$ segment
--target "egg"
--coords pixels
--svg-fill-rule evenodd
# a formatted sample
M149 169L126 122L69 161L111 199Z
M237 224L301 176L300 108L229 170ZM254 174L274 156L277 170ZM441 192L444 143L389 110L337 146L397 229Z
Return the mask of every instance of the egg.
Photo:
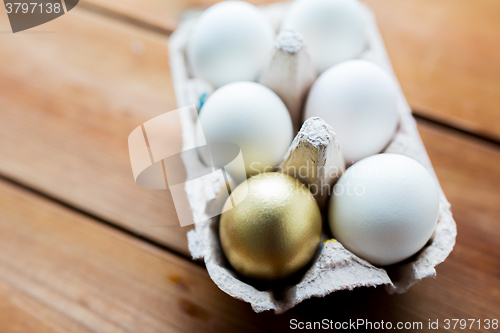
M291 30L296 31L302 34L313 63L318 72L321 73L337 63L357 57L365 48L367 44L366 29L366 25L363 10L360 3L356 0L298 0L293 2L285 16L282 23L281 30Z
M398 88L391 76L375 64L364 60L350 60L337 65L324 72L316 81L311 88L305 107L304 120L315 116L320 117L331 126L335 132L347 163L352 163L366 157L380 152L388 145L396 130L399 118L397 108L398 104Z
M268 19L253 5L239 1L224 1L209 8L202 14L195 26L187 46L187 55L188 63L195 77L205 79L218 87L236 81L252 81L256 80L260 72L270 59L273 47L273 43L275 34L272 26Z
M437 182L421 164L406 156L395 154L378 154L364 159L354 164L343 174L334 188L329 204L329 224L333 236L348 250L373 264L383 266L397 263L410 257L416 253L428 242L436 227L439 210L439 202Z
M285 174L273 172L261 174L251 178L245 183L237 187L226 202L220 221L219 231L222 248L228 260L235 270L244 275L251 278L270 281L283 279L297 272L311 261L319 245L322 229L321 213L314 198L306 186L294 178ZM230 210L232 200L240 203Z
M199 118L200 124L196 139L200 142L203 135L207 143L218 142L230 142L239 146L243 157L247 176L267 171L272 171L282 159L292 141L293 131L291 119L286 107L279 97L268 88L260 84L252 82L236 82L221 87L209 96L201 110ZM236 183L243 181L238 170L233 170L231 165L227 170L232 176ZM209 164L205 156L204 161ZM216 165L220 167L225 167L225 165Z

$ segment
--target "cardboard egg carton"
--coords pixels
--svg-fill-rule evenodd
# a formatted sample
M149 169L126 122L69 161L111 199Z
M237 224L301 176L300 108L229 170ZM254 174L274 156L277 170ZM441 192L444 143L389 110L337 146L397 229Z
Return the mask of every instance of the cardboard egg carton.
M440 209L437 226L432 238L422 250L409 259L388 269L376 267L345 249L342 244L331 239L324 242L317 256L304 274L296 284L287 286L277 294L272 290L260 290L242 280L229 266L221 249L218 233L218 218L208 219L208 211L212 204L217 201L217 194L224 180L214 179L206 182L187 183L185 188L191 208L197 219L207 221L195 224L195 229L188 233L189 249L194 259L204 260L209 275L221 290L234 297L249 303L256 312L271 310L281 313L312 297L322 297L336 291L361 287L384 285L388 293L403 293L420 279L436 276L435 266L444 261L453 249L456 236L456 226L451 213L449 203L439 186ZM300 114L305 96L316 76L311 65L300 36L294 33L284 33L277 37L274 56L269 67L263 74L260 81L278 94L290 110L295 127L300 128ZM299 164L306 160L313 160L313 168L332 166L343 168L344 164L334 133L320 118L308 120L297 135L283 160L282 166ZM199 105L214 89L209 83L191 76L186 60L185 47L197 17L193 15L188 19L184 20L170 39L170 64L178 106ZM397 131L384 152L406 155L420 162L429 172L438 181L417 130L416 124L401 89L399 89L398 111L400 119ZM368 46L359 58L378 64L397 80L394 74L374 17L369 8L363 7L367 25ZM187 148L195 147L195 119L185 115L181 120L183 135L183 146ZM288 5L281 3L260 7L264 14L268 16L278 31L280 21ZM307 183L332 184L337 179L327 179L320 172L315 179L300 179ZM185 166L188 174L206 166L200 161L198 165L194 163ZM317 198L319 203L324 205L327 198ZM332 237L324 232L323 239L328 239Z

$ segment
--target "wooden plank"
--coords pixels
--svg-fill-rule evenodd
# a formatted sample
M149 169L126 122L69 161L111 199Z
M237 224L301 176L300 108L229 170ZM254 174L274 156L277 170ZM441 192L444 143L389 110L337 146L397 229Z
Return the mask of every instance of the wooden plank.
M176 108L169 72L167 42L166 37L112 21L76 8L69 14L34 29L35 33L30 32L12 35L3 35L0 39L0 150L0 172L84 210L162 243L187 255L186 230L179 226L169 192L140 189L135 185L128 155L127 136L137 126L155 116ZM174 137L180 136L180 128L178 122L166 130ZM6 13L0 11L0 26L8 28ZM180 140L171 143L181 145Z
M500 2L493 0L478 0L473 2L466 0L407 0L394 2L389 0L363 0L374 11L396 73L407 98L415 113L427 117L500 141L500 129L496 125L500 120L497 109L500 99L500 52ZM183 12L194 7L208 7L219 0L177 0L164 2L151 0L128 0L124 1L108 0L84 0L84 3L106 9L137 20L154 24L171 31L175 28ZM250 3L259 4L274 2L274 0L254 0Z
M4 333L15 332L247 332L284 330L291 315L277 317L270 313L257 316L246 303L238 301L223 293L213 284L204 268L131 237L93 220L3 181L0 181L0 331Z
M407 98L415 113L453 125L500 141L500 129L496 125L500 120L497 108L500 101L500 64L497 60L500 56L500 2L493 0L481 0L472 2L465 0L456 0L422 1L418 0L390 1L366 0L367 4L374 10L379 26L396 73Z

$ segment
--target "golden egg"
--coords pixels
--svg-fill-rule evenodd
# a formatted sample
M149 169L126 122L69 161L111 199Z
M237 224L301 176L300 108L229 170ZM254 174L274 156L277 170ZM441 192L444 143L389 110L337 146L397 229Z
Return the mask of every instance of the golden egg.
M306 186L294 178L284 174L272 172L258 175L250 178L247 182L240 185L234 190L226 202L224 208L231 208L231 199L238 204L233 208L226 211L221 215L220 224L220 238L223 250L228 260L235 270L244 275L251 278L270 281L282 279L300 270L312 259L320 241L322 226L320 210L314 198Z

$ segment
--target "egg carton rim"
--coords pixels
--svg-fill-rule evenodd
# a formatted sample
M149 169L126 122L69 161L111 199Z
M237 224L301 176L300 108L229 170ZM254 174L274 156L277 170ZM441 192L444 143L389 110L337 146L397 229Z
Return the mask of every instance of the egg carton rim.
M306 299L313 297L322 297L339 290L351 290L358 287L384 285L389 293L404 293L415 283L424 278L436 276L435 266L444 261L452 251L456 237L456 224L451 214L450 205L443 192L420 137L410 108L398 83L398 108L400 120L396 135L384 151L406 155L420 162L430 173L438 184L440 206L438 222L433 236L427 245L409 261L392 266L390 275L385 269L376 267L348 251L338 242L327 242L322 245L320 254L304 277L308 277L308 273L315 270L317 274L309 274L314 281L302 281L288 288L288 294L293 296L290 302L277 301L270 292L258 290L238 279L235 273L227 268L218 238L217 219L213 217L210 221L195 224L195 229L188 232L189 249L194 259L203 259L212 280L226 293L251 304L255 312L273 310L277 313L284 312ZM185 54L185 46L190 32L196 22L197 14L183 21L171 36L169 41L170 65L177 103L181 107L198 102L193 91L197 83L191 80ZM365 4L361 4L367 21L368 47L360 57L372 61L384 69L398 82L393 70L373 14ZM183 146L192 147L195 139L193 118L181 117L181 123L183 134ZM259 7L263 12L275 17L278 12L284 12L289 4L284 2ZM328 280L343 280L338 275L350 277L351 281L336 283ZM194 211L201 209L188 197ZM326 255L336 257L341 260L323 260ZM319 265L323 266L334 265L327 270ZM364 276L359 277L359 272L365 272Z

